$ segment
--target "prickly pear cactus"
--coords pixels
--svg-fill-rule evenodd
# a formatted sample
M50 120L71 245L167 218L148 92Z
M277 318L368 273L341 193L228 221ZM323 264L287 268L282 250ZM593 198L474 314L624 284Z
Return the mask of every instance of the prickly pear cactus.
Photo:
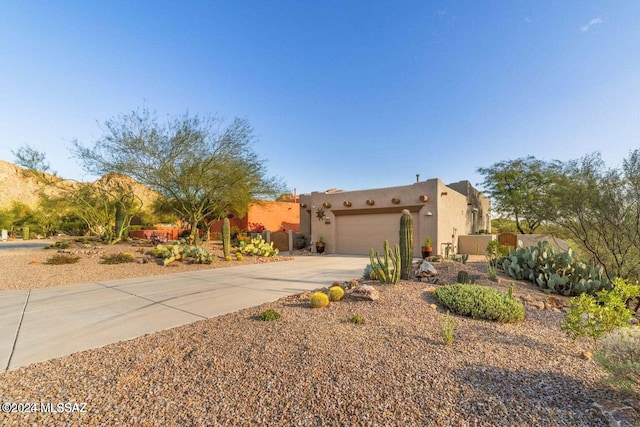
M536 283L543 291L556 293L569 296L574 296L583 293L592 294L603 288L610 288L611 285L602 268L591 266L584 262L576 259L572 250L564 251L555 250L547 241L541 241L536 246L525 248L520 245L516 250L511 250L508 256L504 260L502 266L504 270L509 276L520 280L525 279Z

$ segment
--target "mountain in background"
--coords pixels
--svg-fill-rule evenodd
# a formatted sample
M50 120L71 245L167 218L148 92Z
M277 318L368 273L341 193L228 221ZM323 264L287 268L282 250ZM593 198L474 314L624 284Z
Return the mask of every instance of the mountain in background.
M58 197L63 195L63 191L53 186L48 186L42 183L27 170L19 166L12 163L0 159L0 209L9 209L14 201L19 201L35 209L38 205L40 195L45 195L51 197ZM132 188L134 192L142 201L145 210L151 207L152 203L157 199L158 193L144 185L127 176L112 174L108 174L93 182L92 184L109 186L120 185L126 187ZM63 180L61 184L71 187L76 183L72 180ZM51 174L47 177L53 177Z

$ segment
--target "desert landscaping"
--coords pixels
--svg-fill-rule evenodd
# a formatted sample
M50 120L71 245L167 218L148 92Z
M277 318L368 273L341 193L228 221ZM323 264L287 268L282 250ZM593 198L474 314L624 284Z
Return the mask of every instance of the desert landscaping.
M77 243L71 238L58 238L44 241L43 245L54 245L58 242L68 242L71 247L64 249L22 249L0 250L0 271L12 273L4 275L0 281L0 290L30 289L137 277L152 276L215 268L223 268L256 263L287 261L289 257L247 257L240 261L234 258L231 262L224 261L221 244L206 241L202 246L214 255L215 262L208 264L175 262L163 267L161 261L147 254L152 247L149 242L141 241L124 242L113 245L90 242L85 244ZM129 253L135 256L136 263L102 264L104 255ZM76 264L48 265L47 260L57 254L76 256L80 258Z
M347 297L322 309L309 309L309 293L294 295L260 306L2 373L0 392L5 402L76 402L85 411L68 413L4 413L2 425L48 424L65 425L363 425L483 426L487 425L606 426L615 418L630 426L639 424L637 400L604 384L605 372L588 358L586 341L571 341L560 329L565 297L550 299L533 285L500 275L498 283L486 279L486 262L479 259L466 263L446 261L435 263L439 283L455 283L459 270L476 276L477 283L505 291L514 282L514 296L526 303L526 320L507 324L454 316L457 325L451 345L444 344L440 328L445 313L433 297L434 284L407 280L394 285L366 282L380 292L380 299L360 302ZM99 265L100 252L128 251L142 257L139 246L110 245L85 249L78 264L60 266L43 264L55 249L34 249L0 252L1 269L20 278L2 282L3 290L32 288L208 268L232 267L237 261L216 260L212 265L183 265L163 267L154 263ZM271 322L259 321L258 315L269 308L278 311L282 318ZM356 313L363 319L362 325L349 322ZM258 258L245 257L243 263L267 262Z

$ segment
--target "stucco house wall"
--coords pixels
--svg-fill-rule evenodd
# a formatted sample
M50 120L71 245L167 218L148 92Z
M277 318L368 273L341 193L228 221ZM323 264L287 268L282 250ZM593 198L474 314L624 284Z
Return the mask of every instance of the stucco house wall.
M475 229L480 229L478 212L482 209L488 211L490 201L479 193L469 191L474 188L466 181L457 184L455 188L445 185L440 179L432 179L405 186L353 191L317 192L300 196L300 232L315 242L322 236L325 243L325 253L334 253L368 254L369 248L381 250L384 239L392 245L399 243L399 224L401 212L405 209L410 211L414 220L414 256L421 257L421 246L426 237L431 237L434 254L444 255L448 245L454 252L457 245L457 236L461 234L469 234Z

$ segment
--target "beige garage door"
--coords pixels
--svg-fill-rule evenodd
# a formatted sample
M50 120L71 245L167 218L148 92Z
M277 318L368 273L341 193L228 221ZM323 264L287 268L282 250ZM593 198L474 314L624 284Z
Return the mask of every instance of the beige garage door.
M399 243L399 234L400 214L396 213L381 213L379 214L369 214L347 215L336 216L336 253L347 254L355 254L368 255L371 247L380 252L382 252L384 239L388 240L391 246ZM414 256L420 256L420 245L415 240L416 231L418 226L418 217L417 213L413 213L414 225Z

